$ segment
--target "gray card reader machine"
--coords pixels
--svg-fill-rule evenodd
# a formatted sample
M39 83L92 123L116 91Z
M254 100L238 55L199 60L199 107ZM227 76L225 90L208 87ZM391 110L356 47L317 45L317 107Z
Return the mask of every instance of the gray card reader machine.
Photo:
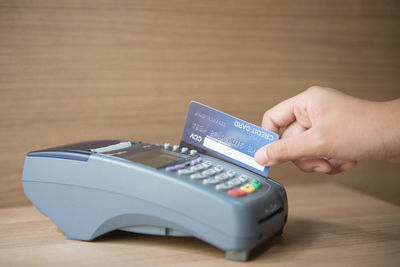
M170 236L193 236L224 250L228 259L239 260L247 260L251 250L274 235L281 233L286 222L288 211L286 194L283 186L271 179L264 177L224 160L185 147L116 140L105 140L73 144L28 153L25 160L22 179L24 193L42 213L51 219L65 234L67 238L79 240L92 240L103 234L117 229L131 232Z

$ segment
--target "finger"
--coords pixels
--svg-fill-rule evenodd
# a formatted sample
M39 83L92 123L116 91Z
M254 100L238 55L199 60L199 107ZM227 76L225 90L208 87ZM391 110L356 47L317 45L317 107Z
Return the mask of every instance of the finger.
M284 101L278 104L272 108L265 112L262 122L262 128L263 128L276 133L279 134L279 129L287 126L295 120L294 107L294 103L297 96L295 96Z
M328 159L330 165L332 170L327 174L336 174L345 171L354 167L358 164L357 163L356 161L343 160L333 159Z
M318 146L317 142L315 142L314 134L315 130L313 128L308 130L301 134L278 140L267 145L263 147L256 152L254 157L257 163L266 166L270 166L307 156L320 156L319 153L320 148Z
M331 166L328 160L327 160L323 158L309 157L303 157L297 159L293 161L295 165L303 171L306 172L313 172L330 173L332 170Z
M385 159L386 161L394 163L400 163L400 155L398 155L396 156L390 157Z
M302 126L299 122L295 121L294 121L284 130L281 136L281 139L286 138L293 136L298 135L306 131L307 129Z

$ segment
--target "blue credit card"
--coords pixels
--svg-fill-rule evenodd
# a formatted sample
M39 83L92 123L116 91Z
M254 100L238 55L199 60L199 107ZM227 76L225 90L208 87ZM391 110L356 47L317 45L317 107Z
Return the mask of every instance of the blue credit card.
M214 155L266 177L268 175L269 167L265 167L255 162L254 157L255 152L260 148L270 143L279 139L279 135L227 114L194 101L190 103L185 125L181 139L181 146L187 146L208 154Z

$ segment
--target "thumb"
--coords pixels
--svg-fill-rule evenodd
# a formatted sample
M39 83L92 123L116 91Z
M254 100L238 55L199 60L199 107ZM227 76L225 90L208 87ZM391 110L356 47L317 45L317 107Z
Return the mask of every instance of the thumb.
M313 138L312 129L311 129L300 134L278 140L263 147L256 152L254 156L256 162L264 166L270 166L307 156L317 156L317 150L315 145L315 138Z

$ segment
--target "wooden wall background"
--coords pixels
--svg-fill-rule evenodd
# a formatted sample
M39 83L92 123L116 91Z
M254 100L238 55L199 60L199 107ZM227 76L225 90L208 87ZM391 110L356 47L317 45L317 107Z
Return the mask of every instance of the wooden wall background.
M378 1L313 0L245 1L100 1L0 0L0 206L10 206L30 203L23 195L20 182L24 156L29 151L51 146L92 139L114 138L175 143L179 141L189 101L193 99L259 125L265 110L312 85L321 85L340 89L352 95L373 100L387 100L400 97L400 2L396 0ZM341 175L333 176L301 173L289 163L272 169L272 176L285 185L336 181L399 204L400 172L399 165L382 162L361 162L357 168Z

